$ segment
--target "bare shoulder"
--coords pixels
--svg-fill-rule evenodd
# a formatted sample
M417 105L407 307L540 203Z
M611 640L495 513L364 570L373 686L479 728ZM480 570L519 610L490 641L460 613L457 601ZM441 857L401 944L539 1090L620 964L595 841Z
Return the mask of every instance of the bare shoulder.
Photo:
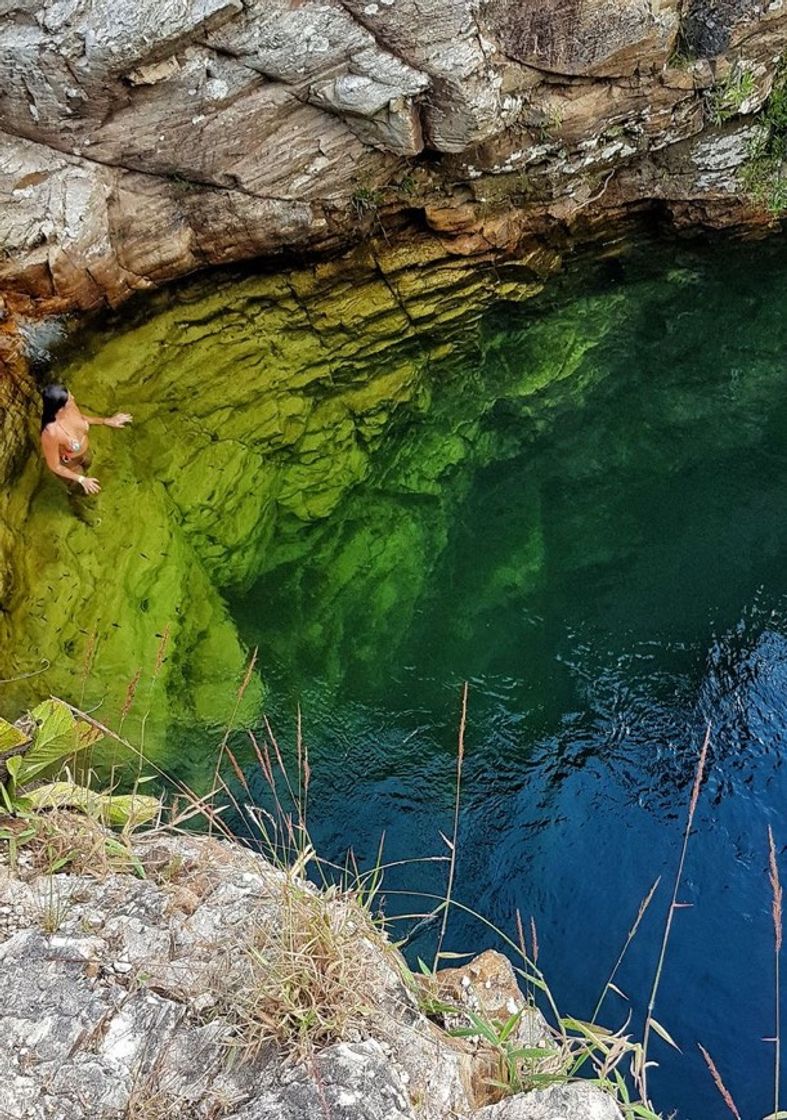
M56 442L59 440L54 429L54 423L50 422L41 432L41 443L46 444Z

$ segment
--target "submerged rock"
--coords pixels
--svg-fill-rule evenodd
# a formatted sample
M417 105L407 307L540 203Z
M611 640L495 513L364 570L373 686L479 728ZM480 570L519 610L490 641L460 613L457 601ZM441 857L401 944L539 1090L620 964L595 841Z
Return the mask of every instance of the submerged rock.
M100 705L97 718L115 727L122 716L126 735L159 751L172 722L205 725L230 722L248 655L228 605L251 593L271 627L265 644L276 652L278 603L285 600L303 614L291 640L304 662L321 660L323 677L334 686L359 662L374 667L382 644L397 648L435 574L453 516L474 469L517 451L534 414L551 424L556 402L580 399L598 377L587 357L627 311L622 297L595 301L580 323L557 315L518 337L515 361L483 319L487 307L502 294L512 304L530 299L557 258L533 251L510 268L479 269L466 263L393 250L383 264L362 254L354 262L232 282L224 278L187 290L156 314L141 316L97 345L89 338L59 373L85 407L100 414L133 409L134 425L122 432L96 431L94 472L104 486L99 498L70 507L61 484L47 473L29 443L20 474L3 495L9 534L0 620L0 676L10 679L5 702L20 709L46 693L73 696L77 679L84 704ZM545 560L539 495L527 486L516 500L523 541L515 567L504 567L492 549L477 561L495 568L487 597L466 607L477 614L494 608L524 581L537 587ZM503 403L521 421L510 445L489 443L487 413ZM259 712L263 687L254 676L235 719L244 723ZM323 568L319 580L301 582L288 574L307 559ZM204 768L189 743L189 758L178 757L178 773L187 780ZM377 623L371 632L357 614L371 611ZM573 384L571 376L584 361L589 368Z

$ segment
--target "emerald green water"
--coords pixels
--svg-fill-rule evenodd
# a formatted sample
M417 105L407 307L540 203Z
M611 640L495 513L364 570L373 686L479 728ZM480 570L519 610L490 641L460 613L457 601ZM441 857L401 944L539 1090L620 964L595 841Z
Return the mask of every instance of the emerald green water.
M576 266L532 299L533 274L513 269L483 279L437 273L415 284L406 270L395 280L408 312L376 281L321 286L302 274L199 285L104 333L83 334L59 369L86 408L133 410L136 427L98 445L99 523L76 523L58 491L32 460L24 479L31 505L20 533L19 599L4 621L5 676L39 668L33 650L50 660L45 673L3 690L16 704L49 690L77 692L117 724L129 680L144 670L124 728L141 732L166 768L191 781L206 780L250 648L259 648L258 669L237 720L255 727L264 708L290 750L297 704L312 752L312 830L325 856L372 858L384 830L389 860L440 853L439 831L451 828L454 759L461 681L471 683L457 896L509 930L517 908L538 922L543 965L564 1008L587 1018L643 896L657 875L673 875L700 741L708 720L714 737L683 889L657 1014L683 1048L681 1055L654 1041L656 1103L691 1120L725 1115L696 1050L699 1041L711 1051L744 1115L770 1112L772 1007L766 829L787 844L783 752L787 727L787 253L779 239L755 246L663 244ZM621 970L620 983L641 1023L667 903L663 885ZM424 863L388 880L388 913L413 909L396 889L440 889L440 868ZM450 928L450 949L474 951L490 943L489 931L458 915ZM606 1020L622 1023L627 1008L613 996ZM410 947L426 956L433 934L427 928ZM169 636L161 671L152 670L165 627ZM251 789L264 802L261 776L249 766Z

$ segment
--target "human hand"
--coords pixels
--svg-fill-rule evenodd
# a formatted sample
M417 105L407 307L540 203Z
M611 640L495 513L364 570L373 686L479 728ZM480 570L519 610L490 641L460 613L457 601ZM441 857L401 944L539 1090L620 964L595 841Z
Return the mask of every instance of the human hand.
M96 494L100 492L101 488L97 479L90 477L80 476L79 481L85 494Z
M129 414L123 413L117 413L106 419L105 424L114 428L122 428L127 424L132 422L133 417Z

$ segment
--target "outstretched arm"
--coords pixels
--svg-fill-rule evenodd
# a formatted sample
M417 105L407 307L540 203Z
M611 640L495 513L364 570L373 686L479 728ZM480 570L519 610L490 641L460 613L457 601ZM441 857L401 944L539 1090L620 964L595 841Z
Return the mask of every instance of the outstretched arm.
M47 432L43 432L41 438L42 449L48 468L56 475L68 481L78 482L86 493L91 494L100 492L100 485L96 479L87 477L72 470L60 462L58 438Z
M122 413L117 413L110 417L105 418L92 416L80 411L83 418L89 425L98 425L109 426L115 428L120 428L131 422L133 418L130 414Z

